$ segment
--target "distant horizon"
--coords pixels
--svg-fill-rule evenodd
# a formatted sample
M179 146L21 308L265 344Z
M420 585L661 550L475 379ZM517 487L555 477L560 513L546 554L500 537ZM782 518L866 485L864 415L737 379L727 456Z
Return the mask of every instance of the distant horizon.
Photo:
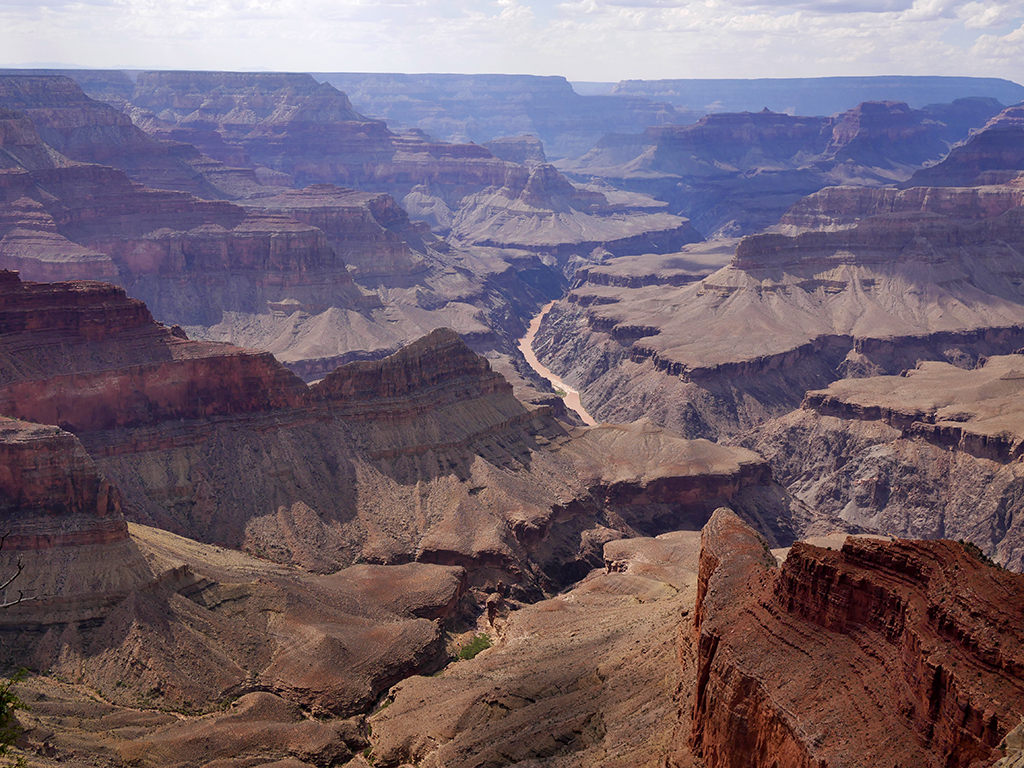
M738 81L747 82L770 81L831 80L855 79L859 80L900 78L905 79L955 79L1000 80L1024 87L1024 76L1020 81L1007 77L990 75L926 74L870 74L824 75L777 77L773 76L749 77L668 77L624 78L605 80L575 79L563 74L536 75L524 72L500 71L410 71L388 70L341 70L281 69L253 68L244 69L232 68L204 68L161 66L93 66L74 64L44 63L26 63L22 64L0 64L0 70L62 70L144 72L218 72L248 74L308 74L312 76L320 74L442 76L486 77L493 76L550 78L561 78L572 84L613 85L625 82L690 81Z
M191 0L6 0L0 7L0 67L39 68L34 62L77 62L54 67L99 69L404 73L519 73L538 76L559 75L576 82L673 79L785 79L806 76L971 76L1024 81L1024 11L1019 0L575 0L339 0L208 0L200 4Z

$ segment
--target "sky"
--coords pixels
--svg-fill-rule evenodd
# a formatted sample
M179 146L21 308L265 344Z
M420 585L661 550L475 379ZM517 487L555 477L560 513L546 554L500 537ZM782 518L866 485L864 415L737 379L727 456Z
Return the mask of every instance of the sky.
M259 70L318 72L434 72L562 75L573 81L616 82L623 79L796 77L872 75L951 75L1001 77L1024 84L1024 0L688 0L350 0L0 0L0 66L81 66L97 68Z

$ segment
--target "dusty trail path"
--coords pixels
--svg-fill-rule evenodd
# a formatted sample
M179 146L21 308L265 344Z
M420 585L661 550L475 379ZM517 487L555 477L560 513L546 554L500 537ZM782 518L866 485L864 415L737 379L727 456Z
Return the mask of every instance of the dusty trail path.
M590 426L596 426L597 422L585 409L582 405L579 391L569 385L539 362L533 350L533 343L542 321L545 316L552 307L555 302L550 302L544 306L539 314L533 318L529 325L527 333L519 342L519 348L529 364L538 374L549 381L555 389L566 392L564 399L565 405L578 414L585 423Z

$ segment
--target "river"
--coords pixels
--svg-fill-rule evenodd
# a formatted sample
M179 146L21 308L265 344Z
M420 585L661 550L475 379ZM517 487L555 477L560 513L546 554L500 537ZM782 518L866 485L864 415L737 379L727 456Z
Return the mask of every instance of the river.
M553 306L554 302L550 302L542 308L541 312L530 322L527 333L519 342L519 349L535 372L549 381L556 390L560 390L566 393L563 399L566 406L578 414L585 424L596 427L597 423L582 405L579 391L570 386L539 362L533 350L533 343L543 319Z

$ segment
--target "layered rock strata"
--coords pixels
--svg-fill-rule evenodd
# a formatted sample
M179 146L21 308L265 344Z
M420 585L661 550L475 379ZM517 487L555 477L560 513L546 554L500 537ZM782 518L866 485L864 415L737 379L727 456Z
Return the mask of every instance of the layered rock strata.
M1016 712L1022 704L1020 597L1022 577L983 563L956 542L884 542L848 539L839 552L798 543L779 569L762 541L727 510L718 510L703 531L695 627L699 642L691 745L707 766L771 765L862 766L864 754L881 754L903 766L969 766L1000 757L1002 736L1017 724Z
M600 178L619 188L646 192L669 203L671 210L692 219L697 230L709 236L735 236L755 233L777 222L779 217L803 196L837 184L877 187L908 179L924 163L937 161L972 127L980 127L1003 107L997 102L965 100L936 111L913 110L901 102L864 102L855 108L829 118L803 117L771 112L708 115L692 126L649 127L642 136L605 136L590 153L579 159L559 166L576 178Z
M577 434L552 418L549 407L529 407L514 398L510 385L452 331L438 330L386 360L350 363L309 388L267 354L181 338L180 332L153 324L144 306L112 287L95 284L31 285L6 275L5 327L0 402L6 415L62 425L74 431L107 476L121 488L127 516L209 542L238 547L317 570L330 570L359 559L386 564L416 560L468 566L479 585L504 581L533 592L566 582L600 561L598 545L607 538L701 524L715 500L732 500L775 540L790 541L804 521L756 456L742 450L690 443L654 427L605 428ZM118 328L103 323L124 315L134 319ZM49 314L60 321L52 329L44 323Z
M899 536L965 539L1010 569L1024 571L1024 546L1019 515L1021 437L1019 384L1024 358L1016 355L990 358L977 370L963 370L946 363L926 362L902 376L884 376L835 382L826 390L808 392L802 409L769 422L755 434L744 435L740 442L768 457L776 476L810 506L872 529Z
M0 70L0 108L18 111L30 119L47 145L63 155L76 161L118 167L135 181L157 189L184 191L206 199L235 199L259 192L263 187L252 170L230 167L201 153L196 147L178 140L166 140L148 135L118 108L89 97L71 76L81 77L102 98L110 99L120 106L124 103L124 83L115 76L41 70Z
M838 378L897 373L923 359L947 360L970 367L982 356L1012 352L1024 338L1024 295L1020 293L1021 209L996 205L990 217L967 218L980 212L975 197L963 196L967 204L948 217L931 211L877 215L837 230L751 236L738 242L730 265L686 285L605 286L601 270L590 270L567 302L556 304L543 323L534 349L545 364L582 393L583 402L597 418L622 421L644 415L692 436L716 436L738 431L798 406L806 390L819 388ZM949 208L943 195L920 198L939 208Z
M693 121L691 115L678 113L662 101L602 95L581 95L564 78L555 76L410 74L384 73L316 73L315 77L344 91L364 113L386 121L393 129L415 127L448 142L474 142L486 145L501 138L526 133L539 137L551 158L579 156L588 151L602 135L611 132L636 132L648 126Z

